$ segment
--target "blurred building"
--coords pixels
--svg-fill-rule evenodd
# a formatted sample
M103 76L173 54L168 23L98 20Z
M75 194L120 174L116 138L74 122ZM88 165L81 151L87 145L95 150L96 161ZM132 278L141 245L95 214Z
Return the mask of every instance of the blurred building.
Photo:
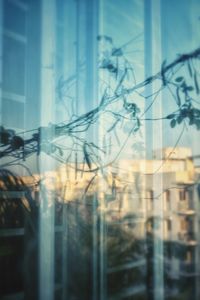
M176 149L166 148L158 152L161 156L157 159L157 151L153 160L121 160L116 164L108 167L103 175L100 174L94 178L94 174L77 171L73 164L61 167L57 172L46 172L44 183L49 191L54 187L59 193L58 201L63 201L67 204L75 205L86 221L95 216L101 220L102 231L100 233L104 244L103 249L108 242L107 253L104 258L104 271L109 276L106 280L111 299L122 299L126 296L143 295L147 292L146 282L148 260L148 240L150 239L150 244L152 255L150 264L152 269L158 259L163 266L163 273L165 285L165 292L168 297L176 296L180 293L181 285L188 278L192 279L192 286L186 288L192 290L197 300L199 293L198 281L200 275L199 262L200 258L199 221L199 174L194 162L190 148L177 147ZM126 272L128 278L124 288L117 289L118 285L112 285L112 280L121 280ZM158 188L163 192L158 194L155 184L158 177L162 177L163 185ZM161 254L156 252L155 240L160 240L162 244ZM130 249L123 253L123 247L119 242L124 235L124 247ZM134 273L138 274L139 281L130 280ZM93 217L89 211L88 205L93 207ZM122 255L118 261L113 260L115 256ZM113 247L117 244L118 248ZM82 169L83 165L78 167Z
M159 276L163 276L166 297L178 297L184 288L190 290L190 294L185 293L186 300L192 292L196 300L199 296L199 287L198 282L200 275L200 254L199 225L200 214L199 203L199 194L198 171L195 167L190 148L166 148L161 151L162 157L157 157L155 152L155 159L151 160L125 160L121 160L118 165L113 168L116 186L116 192L113 196L112 192L104 194L107 201L107 213L109 224L121 224L128 232L132 232L133 236L140 240L146 240L150 239L152 243L152 256L150 257L152 272L150 276L153 277L154 266L159 260L163 267L163 273ZM143 268L148 262L148 258L143 252L143 257L138 258L135 267L141 266L143 261ZM158 193L153 181L157 181L157 177L162 177L163 186L157 189L163 193ZM156 239L161 241L162 248L158 255L156 247ZM124 264L124 272L131 267L132 261L128 264ZM136 283L135 290L132 285L132 293L138 292ZM191 278L191 286L187 284L187 278Z

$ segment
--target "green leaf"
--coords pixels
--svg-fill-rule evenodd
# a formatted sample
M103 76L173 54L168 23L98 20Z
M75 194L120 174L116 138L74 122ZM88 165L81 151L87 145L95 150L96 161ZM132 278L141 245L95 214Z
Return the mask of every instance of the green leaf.
M193 91L195 89L191 86L189 86L185 89L187 89L187 91Z
M173 119L175 116L175 114L171 114L167 116L166 119Z
M182 77L178 77L174 80L177 82L180 82L184 80L184 77L180 76Z
M196 122L194 117L192 116L190 116L189 121L189 125L194 125L195 123Z
M174 128L176 125L176 119L172 119L170 123L171 128Z
M179 115L177 119L177 123L180 124L183 120L184 119L182 115Z
M112 51L112 56L122 56L123 54L123 52L121 48L113 48Z

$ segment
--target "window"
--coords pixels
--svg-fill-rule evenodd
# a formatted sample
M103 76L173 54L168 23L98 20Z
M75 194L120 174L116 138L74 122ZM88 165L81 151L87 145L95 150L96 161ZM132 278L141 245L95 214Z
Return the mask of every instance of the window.
M168 189L166 192L166 200L168 204L170 201L170 191Z
M199 205L199 140L200 118L199 96L200 90L200 72L199 27L200 5L198 0L187 1L96 0L4 0L0 2L0 225L0 269L1 273L0 299L48 300L65 300L147 299L164 300L200 299L200 292L198 284L200 246L198 237L200 216Z
M180 221L180 228L182 231L186 231L188 228L188 223L186 219L184 218L183 217Z
M171 222L172 224L171 220L167 220L167 227L168 231L171 231L172 227L171 224L172 226Z
M185 189L181 189L179 192L179 198L181 201L185 201L186 199L186 193Z

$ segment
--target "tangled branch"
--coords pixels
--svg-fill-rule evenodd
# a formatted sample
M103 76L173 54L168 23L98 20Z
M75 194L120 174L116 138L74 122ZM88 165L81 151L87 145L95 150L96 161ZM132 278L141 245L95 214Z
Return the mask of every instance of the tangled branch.
M53 157L57 160L64 163L74 160L78 171L78 163L81 162L83 166L80 170L92 172L102 168L101 155L106 155L111 151L112 139L116 140L121 151L125 144L122 145L118 134L121 130L126 132L128 138L140 130L142 123L149 120L153 121L158 120L169 120L171 129L185 121L190 126L195 126L197 130L200 130L200 120L199 97L200 89L198 64L200 59L200 48L199 48L188 54L179 55L173 62L167 65L164 61L159 72L139 83L135 82L134 68L128 61L123 52L123 47L119 48L114 47L112 39L106 36L99 36L97 40L109 43L109 50L101 53L99 60L99 72L108 75L112 83L104 86L103 92L101 98L97 107L79 116L73 117L67 122L60 124L50 124L45 127L40 127L32 131L17 133L13 130L0 126L0 158L7 158L8 164L14 161L26 160L29 156L43 152ZM147 110L142 110L142 103L151 99L153 99L149 106L153 106L155 98L164 90L167 90L171 99L175 101L176 110L166 115L154 119L145 117ZM103 130L103 141L99 144L93 141L89 141L86 137L87 132L92 128L98 128L101 124L102 118L107 118ZM159 80L161 88L150 95L145 95L144 88ZM60 88L59 92L60 98L62 95L62 89L68 84L68 80L60 79L59 84ZM140 98L140 102L134 100L134 98Z

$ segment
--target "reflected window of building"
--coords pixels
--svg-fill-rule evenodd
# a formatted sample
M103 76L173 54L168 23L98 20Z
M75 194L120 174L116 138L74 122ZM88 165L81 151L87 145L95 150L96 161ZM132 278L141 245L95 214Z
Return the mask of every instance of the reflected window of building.
M186 190L184 189L180 189L179 192L179 200L181 201L185 201L186 199Z

